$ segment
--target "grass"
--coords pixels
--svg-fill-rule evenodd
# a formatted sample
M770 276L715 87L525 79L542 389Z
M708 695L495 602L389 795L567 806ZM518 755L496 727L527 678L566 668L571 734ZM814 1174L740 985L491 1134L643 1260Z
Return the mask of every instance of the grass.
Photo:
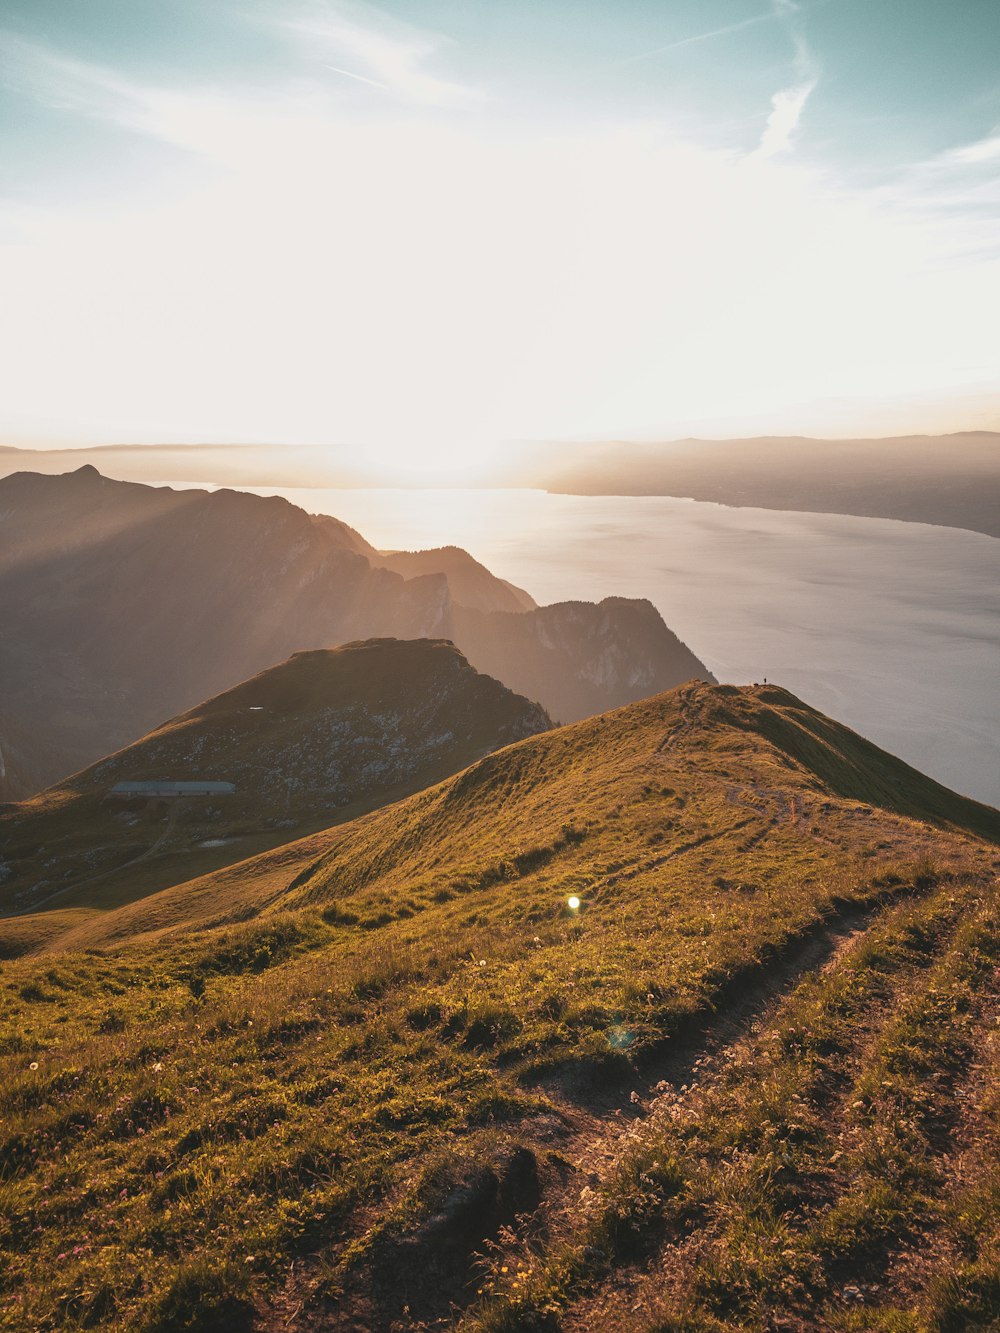
M297 1299L319 1312L338 1302L376 1327L423 1301L488 1299L475 1315L490 1327L526 1327L511 1318L554 1319L584 1297L587 1277L632 1263L663 1235L707 1235L712 1243L684 1275L683 1304L662 1319L751 1320L790 1283L788 1301L835 1302L839 1271L854 1272L850 1237L864 1236L864 1263L882 1264L939 1218L942 1198L963 1195L952 1225L966 1278L934 1296L942 1310L989 1299L996 1202L980 1172L945 1188L936 1134L957 1132L958 1078L981 1043L980 1014L994 948L993 906L983 887L999 869L997 849L962 828L988 828L990 815L873 751L861 765L850 732L826 729L819 757L769 732L779 724L815 735L822 723L788 696L706 688L679 692L517 743L429 790L330 831L308 857L273 854L100 917L2 966L0 973L0 1312L10 1329L245 1327L278 1319L292 1261L307 1278ZM450 1274L424 1274L464 1198L471 1250L502 1242L524 1198L513 1182L519 1150L545 1165L544 1126L569 1133L572 1097L640 1067L827 921L854 910L886 913L845 965L804 985L752 1061L678 1111L665 1136L640 1141L586 1209L586 1243L525 1254L478 1281L470 1250ZM952 1120L919 1104L931 1065ZM877 1111L888 1106L906 1133L886 1138ZM237 893L247 920L222 924ZM835 791L823 764L843 762ZM845 793L852 764L863 794ZM521 1262L518 1295L505 1289Z
M650 1122L635 1132L616 1167L587 1202L575 1243L530 1256L533 1282L515 1289L493 1280L490 1299L468 1325L491 1331L569 1321L568 1327L679 1329L765 1329L784 1317L790 1326L923 1331L996 1326L1000 1188L996 1021L1000 1008L1000 901L981 885L948 883L922 901L892 907L837 968L807 979L713 1075L686 1092L668 1091ZM643 1319L615 1317L606 1303L619 1288L622 1267L631 1272L630 1304L647 1284Z

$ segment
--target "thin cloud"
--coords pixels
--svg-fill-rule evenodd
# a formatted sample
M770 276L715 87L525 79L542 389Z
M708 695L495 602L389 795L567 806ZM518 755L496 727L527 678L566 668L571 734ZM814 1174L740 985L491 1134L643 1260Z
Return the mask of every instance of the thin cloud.
M948 237L946 251L949 255L964 254L970 257L996 257L1000 254L1000 132L994 129L984 137L954 147L912 164L878 190L876 196L884 209L918 218Z
M627 65L650 59L666 53L692 45L698 44L740 31L758 25L775 21L778 16L774 11L751 17L729 25L674 41L623 59L617 62L618 65Z
M16 93L46 107L109 123L200 155L213 156L212 136L208 131L207 114L225 103L217 97L214 105L193 91L136 83L118 72L99 64L83 61L0 30L6 58L0 74L0 83Z
M228 89L177 83L137 81L119 69L82 59L0 28L5 60L0 67L0 85L34 103L129 130L232 169L284 142L295 126L314 139L330 133L328 90L317 85L321 71L361 84L399 102L437 107L467 103L479 95L472 90L437 79L423 65L445 41L386 18L384 31L375 29L381 13L370 6L351 5L349 11L323 9L321 26L267 17L269 28L294 33L301 68L308 58L313 70L310 81L277 82L258 97L237 85ZM321 60L322 55L340 55L340 60ZM281 93L280 103L267 94Z
M6 31L0 30L5 59L0 70L0 82L13 91L51 108L118 119L136 99L129 83L106 68L66 56Z
M799 5L793 0L772 0L772 17L787 21L794 45L793 69L796 76L795 83L774 92L771 101L771 109L758 147L751 156L760 159L768 159L792 149L804 109L819 80L819 66L798 24Z
M805 83L779 90L773 95L771 109L759 145L754 154L757 158L766 159L790 150L807 100L816 87L816 79Z
M995 131L989 136L954 150L949 154L945 154L945 160L951 159L956 163L964 165L975 165L991 163L1000 160L1000 132Z
M252 20L293 41L299 62L370 87L404 104L456 108L482 99L479 90L438 76L431 65L449 45L449 39L392 18L371 4L344 3L318 10L300 9L295 16L285 10ZM108 121L173 143L179 133L182 147L203 151L186 122L188 108L225 100L225 94L216 89L150 84L137 82L121 71L68 55L57 49L0 29L4 52L0 84L42 105ZM240 90L234 87L229 100L239 101Z
M324 8L321 13L293 18L281 17L274 20L277 27L297 38L305 53L314 54L317 48L335 57L336 64L324 62L324 66L340 74L375 86L408 103L441 107L461 106L479 99L482 95L473 88L441 77L431 70L430 64L449 43L449 39L392 17L373 5L347 2Z
M330 70L345 77L382 90L389 90L386 84L328 63L325 67Z
M1000 163L1000 132L994 129L984 137L947 149L908 167L902 177L908 189L917 193L927 193L930 197L946 198L949 185L959 189L980 190L989 189L1000 193L1000 178L997 173L997 167Z

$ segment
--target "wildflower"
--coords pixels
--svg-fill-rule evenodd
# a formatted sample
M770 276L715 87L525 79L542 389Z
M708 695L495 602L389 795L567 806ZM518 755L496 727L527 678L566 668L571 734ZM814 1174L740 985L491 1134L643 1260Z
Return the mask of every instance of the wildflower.
M163 1068L162 1062L157 1061L153 1064L152 1068L154 1072L161 1072Z

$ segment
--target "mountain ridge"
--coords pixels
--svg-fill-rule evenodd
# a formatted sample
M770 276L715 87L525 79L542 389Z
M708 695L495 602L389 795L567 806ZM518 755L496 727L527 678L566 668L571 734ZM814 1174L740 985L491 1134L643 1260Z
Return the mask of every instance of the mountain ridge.
M777 686L708 685L695 680L670 692L504 746L459 772L369 813L164 890L135 905L126 904L76 935L94 946L120 914L134 919L138 930L148 912L155 917L169 896L171 925L185 929L183 895L190 890L203 902L197 919L225 917L212 892L213 879L228 885L243 877L239 911L281 911L324 899L321 884L331 877L339 884L363 882L366 856L384 877L403 873L418 884L426 873L424 855L442 878L442 841L456 845L460 862L480 863L490 875L496 860L466 846L472 808L484 848L513 837L500 860L541 839L546 847L560 843L571 808L582 809L589 782L602 809L615 810L613 773L668 766L724 791L711 816L729 822L742 810L779 827L786 822L797 836L812 827L818 844L833 843L824 827L836 818L845 825L840 835L851 842L871 819L900 822L893 840L971 837L1000 845L1000 811L957 795ZM744 752L758 769L767 761L769 781L740 785L735 768ZM698 791L695 784L684 797L671 788L667 804L680 803L679 817ZM252 885L257 879L268 884L266 898L256 906ZM293 866L284 877L271 874L274 865ZM578 845L570 839L561 855L570 856ZM423 849L412 864L408 859L413 848ZM325 862L343 867L339 873L324 868ZM690 848L702 846L700 834Z
M886 518L947 525L1000 537L995 514L1000 506L999 432L987 430L964 431L834 439L796 435L762 435L732 439L688 437L655 443L583 441L568 446L542 441L511 449L511 458L488 475L467 476L463 485L532 486L567 494L660 494L733 505ZM227 485L374 486L387 484L384 477L360 474L354 461L330 463L319 449L284 447L281 452L256 445L120 445L56 451L7 449L9 463L60 471L89 456L137 481L215 482Z
M572 458L556 456L551 462L525 464L515 475L556 493L673 496L742 507L841 514L952 526L1000 538L1000 433L987 431L972 431L950 434L831 440L797 436L763 436L732 440L687 438L658 444L612 443L580 445Z
M556 718L567 719L667 687L706 669L667 629L651 604L619 601L500 611L528 597L463 555L458 561L447 551L423 554L420 574L404 579L349 526L327 516L312 516L279 497L259 497L235 490L178 491L107 480L91 467L63 476L17 473L0 481L0 618L0 670L5 682L0 743L8 774L0 795L16 796L45 786L145 734L164 720L301 649L320 648L369 637L442 637L454 640L473 665L543 705ZM462 604L452 590L445 565L461 568Z
M334 649L304 651L174 718L138 741L20 804L0 806L0 905L23 912L39 901L70 905L114 902L123 893L149 893L199 872L334 823L434 782L502 745L553 725L544 710L475 670L448 640L363 640ZM202 779L233 783L234 793L217 797L114 796L113 789L121 783Z

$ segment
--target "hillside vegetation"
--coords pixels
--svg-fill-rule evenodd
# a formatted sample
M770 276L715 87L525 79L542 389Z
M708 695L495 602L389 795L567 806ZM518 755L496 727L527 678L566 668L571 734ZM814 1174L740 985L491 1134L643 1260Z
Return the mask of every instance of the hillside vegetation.
M435 782L494 749L552 726L543 709L475 670L449 641L379 639L298 654L163 725L148 736L28 801L0 807L0 909L27 911L40 903L106 907L133 899L358 814ZM236 793L216 798L113 797L109 794L120 781L229 780Z
M468 1328L747 1328L942 1329L989 1325L997 1290L996 1047L1000 814L948 792L777 688L690 685L621 710L516 742L434 787L309 839L113 911L26 938L45 913L12 921L29 952L4 964L0 1070L0 1307L9 1328L385 1329L461 1323Z

